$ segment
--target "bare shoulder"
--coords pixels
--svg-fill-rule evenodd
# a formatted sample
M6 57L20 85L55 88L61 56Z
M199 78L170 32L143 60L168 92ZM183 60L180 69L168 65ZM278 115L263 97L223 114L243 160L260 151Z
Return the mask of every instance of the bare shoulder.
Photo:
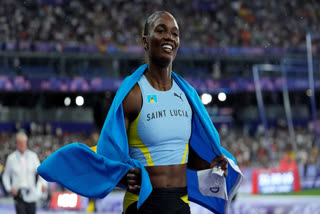
M135 84L134 86L127 95L123 101L123 106L124 116L130 120L128 121L133 121L138 115L141 109L142 105L142 97L140 88L138 84Z

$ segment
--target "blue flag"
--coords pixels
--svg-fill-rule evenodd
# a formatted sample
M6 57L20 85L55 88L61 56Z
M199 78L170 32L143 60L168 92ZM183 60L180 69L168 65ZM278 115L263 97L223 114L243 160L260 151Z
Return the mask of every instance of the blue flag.
M111 106L103 127L100 136L97 146L97 153L93 152L89 147L79 143L74 143L64 147L54 153L45 160L38 168L38 172L45 180L57 182L74 192L87 197L96 198L101 198L109 194L127 172L133 167L141 169L142 175L142 181L139 198L137 206L139 208L148 197L152 191L152 186L147 172L140 162L129 157L129 146L126 132L123 112L122 107L122 102L131 89L138 81L147 67L147 64L141 66L131 75L125 79L118 90ZM218 133L212 123L210 118L197 93L183 78L172 72L172 76L181 89L185 92L193 111L192 130L190 145L197 154L203 159L210 163L217 156L224 154L228 161L228 176L225 178L213 170L203 171L193 171L188 169L187 174L188 195L189 200L197 203L216 213L227 213L229 204L233 196L237 191L243 176L233 156L220 145L220 141ZM157 102L157 97L150 95L150 102ZM203 181L207 180L212 181L212 184ZM214 175L214 179L209 180Z

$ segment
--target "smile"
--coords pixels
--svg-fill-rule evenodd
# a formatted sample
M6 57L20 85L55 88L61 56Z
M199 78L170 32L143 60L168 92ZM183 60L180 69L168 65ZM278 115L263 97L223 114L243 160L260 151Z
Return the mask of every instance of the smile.
M173 49L173 46L168 44L164 44L163 46L162 44L162 47L166 52L171 53Z

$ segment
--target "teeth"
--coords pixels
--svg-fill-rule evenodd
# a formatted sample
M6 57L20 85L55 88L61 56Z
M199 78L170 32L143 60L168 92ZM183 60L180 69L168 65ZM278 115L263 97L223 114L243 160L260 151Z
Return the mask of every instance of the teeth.
M166 48L167 48L171 50L174 48L170 45L166 45L168 44L164 45L161 47Z

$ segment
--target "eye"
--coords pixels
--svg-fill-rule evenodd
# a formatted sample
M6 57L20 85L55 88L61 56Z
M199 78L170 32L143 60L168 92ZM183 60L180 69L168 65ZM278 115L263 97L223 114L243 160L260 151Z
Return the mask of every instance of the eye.
M179 37L179 34L177 33L172 33L173 36L178 37Z
M160 28L161 29L157 29L156 32L161 34L164 33L164 29Z

